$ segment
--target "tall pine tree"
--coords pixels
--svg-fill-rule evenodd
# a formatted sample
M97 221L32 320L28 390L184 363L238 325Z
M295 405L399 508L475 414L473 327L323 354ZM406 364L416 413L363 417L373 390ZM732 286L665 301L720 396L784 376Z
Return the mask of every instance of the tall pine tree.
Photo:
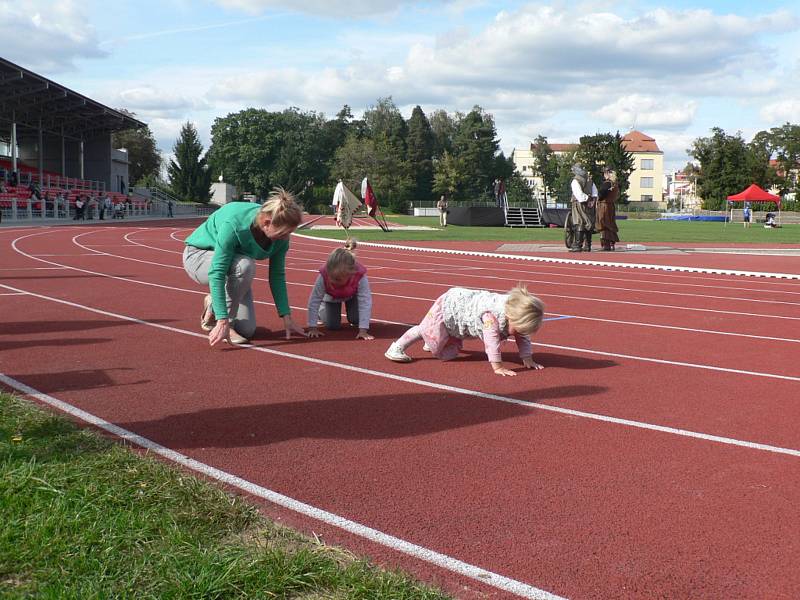
M493 117L479 106L476 106L460 121L454 142L454 153L463 170L461 177L466 195L468 200L475 200L488 197L491 193L492 183L495 176L495 156L499 147Z
M415 181L414 195L416 200L426 200L431 199L433 179L433 163L432 159L434 140L431 125L421 107L417 105L413 110L408 125L407 147L410 172Z
M620 192L619 202L624 204L629 201L627 193L629 186L629 179L634 167L635 162L632 153L626 151L622 141L623 139L618 130L609 144L606 157L606 166L613 169L616 173Z
M196 128L190 121L183 125L178 139L173 148L175 159L171 160L168 169L170 184L173 194L180 199L197 202L208 203L210 196L210 182L211 174L206 163L206 158L203 154L203 147L199 139Z

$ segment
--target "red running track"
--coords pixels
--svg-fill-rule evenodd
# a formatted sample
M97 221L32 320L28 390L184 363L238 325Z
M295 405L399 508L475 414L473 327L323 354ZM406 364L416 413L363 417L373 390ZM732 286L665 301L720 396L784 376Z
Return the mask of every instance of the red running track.
M181 240L192 223L161 225L0 229L0 291L4 315L0 351L5 376L219 470L249 481L251 494L268 489L345 520L345 530L262 499L265 513L438 584L460 597L677 598L795 598L800 596L800 531L799 407L800 281L559 264L363 248L359 256L368 268L374 296L374 342L356 341L351 330L312 340L285 341L266 286L266 264L258 268L259 331L253 348L210 351L197 327L203 290L188 280L180 265ZM478 343L468 341L463 358L444 364L413 348L414 363L399 366L381 357L388 343L424 314L432 301L452 284L505 290L521 279L546 301L549 320L535 340L535 354L547 369L503 379L492 374ZM334 243L295 238L287 261L290 299L300 320L317 270ZM515 363L513 343L505 358Z

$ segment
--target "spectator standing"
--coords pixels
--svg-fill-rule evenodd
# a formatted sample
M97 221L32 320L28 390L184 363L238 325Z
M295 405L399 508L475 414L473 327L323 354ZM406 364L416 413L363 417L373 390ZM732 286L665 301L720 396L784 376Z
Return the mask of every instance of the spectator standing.
M599 189L595 225L595 230L601 234L601 248L605 251L615 251L615 242L619 241L618 228L616 221L615 204L619 197L620 192L615 171L611 169L604 169L604 180Z
M437 207L439 211L439 222L441 227L447 227L448 202L445 194L442 194L440 198L437 203Z

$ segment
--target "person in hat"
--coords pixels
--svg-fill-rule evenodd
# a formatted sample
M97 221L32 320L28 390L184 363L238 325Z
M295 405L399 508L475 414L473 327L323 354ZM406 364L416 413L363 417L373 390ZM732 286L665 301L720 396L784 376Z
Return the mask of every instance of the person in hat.
M571 168L574 176L571 186L571 213L574 232L573 245L569 248L569 252L579 252L584 251L591 252L591 237L594 226L594 203L598 196L598 191L587 172L582 165L576 164Z

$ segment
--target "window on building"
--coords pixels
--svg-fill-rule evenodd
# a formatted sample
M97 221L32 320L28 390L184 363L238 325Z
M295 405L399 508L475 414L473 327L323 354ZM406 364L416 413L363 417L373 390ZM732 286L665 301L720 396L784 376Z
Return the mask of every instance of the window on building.
M653 170L654 168L654 159L642 159L641 162L641 169L644 170Z
M641 177L640 180L640 187L643 188L653 188L654 177Z
M652 202L653 200L653 196L651 195L641 195L640 198L642 202Z

